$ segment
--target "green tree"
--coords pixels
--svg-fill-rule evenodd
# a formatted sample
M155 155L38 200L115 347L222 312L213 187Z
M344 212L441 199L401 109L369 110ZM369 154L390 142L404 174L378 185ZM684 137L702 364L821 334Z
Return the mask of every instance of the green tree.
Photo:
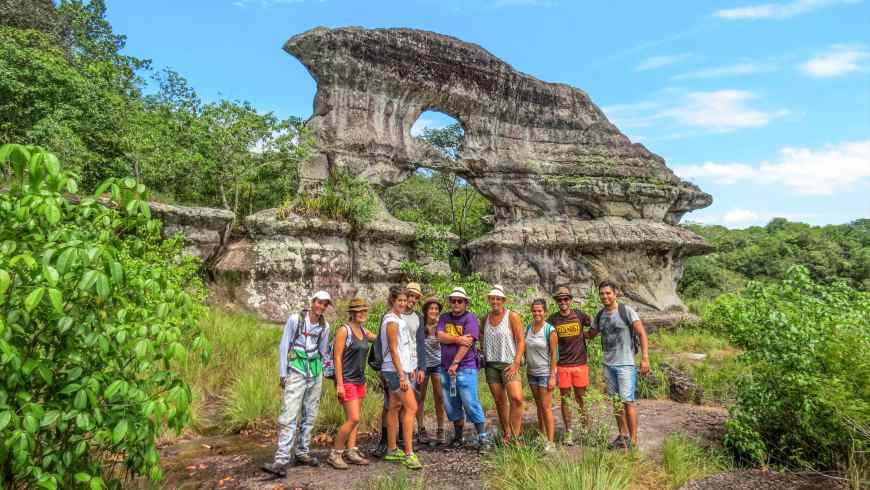
M203 287L198 275L199 262L181 254L181 239L162 240L160 221L151 220L144 187L131 179L105 181L93 195L74 200L68 196L79 191L75 174L62 169L56 157L33 146L5 145L0 148L1 184L8 189L0 195L0 486L66 488L87 484L93 489L102 488L125 474L145 475L157 482L162 477L155 440L167 427L179 431L189 422L190 389L170 367L193 351L205 352L209 349L196 324L202 311ZM106 190L110 200L98 201Z

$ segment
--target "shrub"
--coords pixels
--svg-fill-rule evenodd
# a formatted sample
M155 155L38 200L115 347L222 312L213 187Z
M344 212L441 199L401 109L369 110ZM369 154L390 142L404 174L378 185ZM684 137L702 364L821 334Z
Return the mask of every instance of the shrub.
M742 293L722 296L707 309L705 321L716 330L729 333L735 344L746 351L742 355L752 366L752 371L737 388L737 402L731 409L731 418L727 423L726 444L739 459L757 462L769 461L786 467L834 469L845 463L854 444L865 450L869 442L853 429L856 425L866 427L870 424L870 306L870 294L852 289L840 281L826 287L813 282L805 268L796 265L788 271L783 281L769 284L751 283Z
M377 200L376 193L365 179L353 176L340 172L334 172L327 181L322 192L317 194L301 194L292 202L286 204L278 210L279 217L285 217L290 213L297 213L304 216L313 216L346 221L356 228L371 221L377 210Z
M101 489L107 482L116 485L121 469L159 481L162 475L154 439L167 427L178 431L190 420L190 390L169 364L187 357L190 348L207 350L196 324L202 293L197 261L181 256L181 241L160 239L161 222L150 219L144 188L131 179L105 182L94 195L77 203L63 193L77 193L76 175L62 170L56 156L34 147L6 145L0 147L0 160L8 189L0 195L0 430L0 483L47 488L67 488L84 484ZM112 196L105 206L97 201L105 189Z
M672 433L665 438L662 448L663 467L667 476L669 488L675 489L680 488L688 481L705 477L725 470L728 466L726 458L715 451L703 448L694 441L681 433Z
M421 222L416 224L416 246L419 251L437 260L444 261L448 260L452 254L454 249L453 243L448 238L450 231L446 225L435 225L425 222Z

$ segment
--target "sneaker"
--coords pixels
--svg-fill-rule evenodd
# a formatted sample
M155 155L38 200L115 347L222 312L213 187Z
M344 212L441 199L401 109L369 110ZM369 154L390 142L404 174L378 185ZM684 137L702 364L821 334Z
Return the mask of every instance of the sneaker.
M464 445L464 440L462 436L454 436L448 444L450 448L457 449L462 448Z
M424 445L429 445L430 441L428 434L425 428L421 427L418 431L417 436L417 440L419 444Z
M352 464L359 465L366 465L371 464L369 460L365 458L357 447L355 447L345 451L343 459L347 462Z
M414 470L419 470L423 467L418 458L416 454L412 453L412 454L406 456L402 463L406 468Z
M622 435L618 435L615 439L608 444L608 449L614 450L617 449L624 449L628 447L626 441L630 444L630 439Z
M563 437L563 443L567 446L573 446L574 444L574 437L573 430L568 429L564 434Z
M397 462L401 462L405 460L407 456L402 450L397 448L392 451L393 452L389 452L382 458L386 461Z
M557 449L554 443L547 441L544 445L543 449L544 453L551 454L557 453Z
M315 457L307 453L303 454L297 454L295 458L296 463L303 465L314 467L320 467L320 461Z
M343 470L347 470L349 467L347 463L343 459L342 455L342 451L336 450L331 450L327 459L327 463L335 469Z
M478 436L478 444L477 448L479 453L484 454L482 453L487 453L491 451L493 445L491 439L486 434L482 434Z
M372 451L371 455L376 458L380 458L384 457L387 453L387 445L385 440L380 442L379 442L378 446Z
M279 477L286 477L287 464L270 463L266 463L261 466L262 470L272 474Z

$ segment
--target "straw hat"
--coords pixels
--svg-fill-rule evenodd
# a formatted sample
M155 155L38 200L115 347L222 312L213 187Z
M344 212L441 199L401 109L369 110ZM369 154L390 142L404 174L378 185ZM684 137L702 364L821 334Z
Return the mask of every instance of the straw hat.
M420 284L416 282L409 282L406 286L405 288L408 293L413 293L417 295L418 297L422 297L422 293Z
M504 292L504 287L500 285L496 284L497 285L493 285L493 287L489 293L486 295L489 297L493 297L493 296L497 297L506 298L506 296Z
M436 297L432 296L434 297L428 297L423 304L422 309L422 310L425 314L432 303L438 305L439 309L439 310L443 310L443 305L441 301Z
M350 301L347 310L349 312L354 312L365 311L369 309L369 304L365 299L361 298L355 298Z
M462 287L455 287L448 296L448 299L455 298L461 298L466 300L470 299L467 294L464 288Z
M564 286L562 286L558 288L556 292L552 297L557 300L564 297L570 298L574 299L568 288Z

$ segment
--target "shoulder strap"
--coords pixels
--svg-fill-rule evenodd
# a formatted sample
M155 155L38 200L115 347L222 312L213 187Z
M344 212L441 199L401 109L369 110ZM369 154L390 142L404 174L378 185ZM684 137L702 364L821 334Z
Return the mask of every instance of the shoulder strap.
M618 311L621 318L626 325L630 328L631 328L632 324L630 321L626 305L619 303L618 306Z
M600 330L601 327L600 322L604 312L604 308L601 308L597 313L595 319L595 323L594 328Z
M301 329L304 327L305 317L305 313L308 311L303 309L299 313L297 317L297 323L294 335L291 341L291 347L292 349L300 334Z

